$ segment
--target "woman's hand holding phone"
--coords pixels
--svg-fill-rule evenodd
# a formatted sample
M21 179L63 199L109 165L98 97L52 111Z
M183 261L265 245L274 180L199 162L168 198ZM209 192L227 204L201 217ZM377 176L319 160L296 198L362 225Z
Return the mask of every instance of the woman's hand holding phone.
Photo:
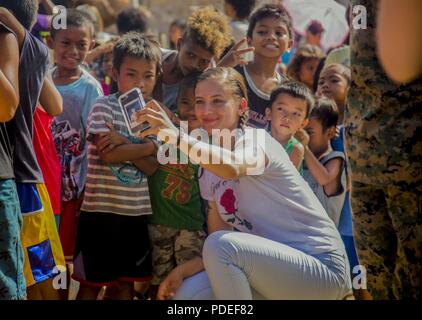
M137 112L135 116L137 122L141 123L146 122L151 126L144 131L140 132L139 137L144 138L150 135L155 135L161 140L165 142L170 138L175 141L177 141L177 137L179 133L178 129L173 123L168 114L163 109L155 100L151 100L146 104L145 108Z

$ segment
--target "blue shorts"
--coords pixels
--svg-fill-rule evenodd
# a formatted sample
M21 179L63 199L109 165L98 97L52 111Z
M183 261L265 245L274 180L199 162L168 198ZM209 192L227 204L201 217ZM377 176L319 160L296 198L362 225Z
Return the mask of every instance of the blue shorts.
M26 295L26 286L24 274L24 256L20 236L22 224L22 217L20 211L20 207L15 182L11 179L6 180L0 180L0 300L24 299Z

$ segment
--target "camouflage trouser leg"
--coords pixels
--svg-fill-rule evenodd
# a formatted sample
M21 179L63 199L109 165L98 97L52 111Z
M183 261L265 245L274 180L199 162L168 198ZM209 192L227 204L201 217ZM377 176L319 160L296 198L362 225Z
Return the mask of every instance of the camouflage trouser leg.
M205 237L205 233L201 230L200 231L180 230L160 225L148 225L150 239L152 244L152 252L153 274L154 278L151 283L158 286L165 278L176 266L188 261L197 256L202 256L202 249Z
M202 251L205 239L205 232L201 230L196 231L184 230L180 230L175 242L175 255L176 265L182 264L196 257L202 257Z
M396 299L421 297L422 291L422 231L421 194L416 191L411 192L402 190L393 186L385 187L379 187L354 182L352 189L352 202L354 235L360 264L367 268L367 281L368 289L374 299Z
M161 282L168 273L175 267L174 252L174 242L177 234L177 230L158 225L153 225L149 224L148 227L152 248L152 261L153 277L152 284L157 285Z
M398 242L398 257L395 270L395 276L393 286L394 295L399 299L422 299L422 201L422 194L415 191L404 191L394 187L388 187L386 192L388 209L392 220L393 226L396 231Z

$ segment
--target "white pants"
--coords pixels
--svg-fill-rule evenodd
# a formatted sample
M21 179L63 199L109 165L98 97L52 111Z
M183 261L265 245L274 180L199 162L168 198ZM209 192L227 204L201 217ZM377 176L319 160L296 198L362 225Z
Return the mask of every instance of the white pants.
M323 254L314 257L286 245L257 236L245 233L228 231L221 231L211 234L206 240L203 251L205 271L186 279L176 293L174 299L184 299L188 300L203 299L222 299L226 300L259 299L341 299L351 292L350 272L346 253L342 251Z

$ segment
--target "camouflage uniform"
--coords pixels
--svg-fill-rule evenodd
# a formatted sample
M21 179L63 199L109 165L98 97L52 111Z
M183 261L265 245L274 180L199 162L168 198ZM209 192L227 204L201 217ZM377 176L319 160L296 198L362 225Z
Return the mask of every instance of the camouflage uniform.
M152 282L155 285L160 284L165 278L176 266L184 263L196 257L202 257L202 250L205 238L205 232L201 230L196 230L192 231L188 230L181 230L161 225L155 225L151 224L148 226L152 247L152 252L153 272L154 278Z
M420 137L422 126L421 108L422 104L422 78L404 86L397 86L385 75L376 55L375 30L377 0L352 0L352 5L364 5L367 10L367 29L351 29L351 49L352 81L349 93L349 104L346 110L345 122L346 132L346 147L352 171L352 201L354 233L360 264L367 268L368 289L374 299L422 298L422 214L421 210L422 144Z

